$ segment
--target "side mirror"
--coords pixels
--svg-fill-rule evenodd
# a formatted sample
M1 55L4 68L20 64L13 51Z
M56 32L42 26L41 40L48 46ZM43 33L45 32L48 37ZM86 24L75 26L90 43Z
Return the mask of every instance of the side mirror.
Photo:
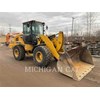
M48 26L46 26L46 30L48 30Z

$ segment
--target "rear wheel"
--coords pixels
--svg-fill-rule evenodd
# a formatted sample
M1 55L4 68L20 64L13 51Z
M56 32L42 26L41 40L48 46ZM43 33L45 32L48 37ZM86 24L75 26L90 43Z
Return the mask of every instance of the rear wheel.
M34 64L41 67L45 67L50 63L52 55L51 54L49 50L46 46L38 46L38 48L37 46L33 52L33 58Z
M19 61L24 59L25 57L25 52L24 47L20 46L15 46L13 49L13 54L15 59Z

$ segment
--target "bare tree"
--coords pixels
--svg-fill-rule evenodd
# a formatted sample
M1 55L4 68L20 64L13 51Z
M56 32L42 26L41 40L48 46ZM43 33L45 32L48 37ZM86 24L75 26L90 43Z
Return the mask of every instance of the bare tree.
M86 27L86 33L84 35L86 39L87 40L91 41L91 37L92 37L95 31L95 27L94 26L98 16L96 15L98 15L97 12L86 12L82 17L83 22Z
M97 16L96 12L88 12L86 13L87 17L86 16L87 20L87 31L89 38L91 36L93 27L92 27L95 22L95 21L97 17Z

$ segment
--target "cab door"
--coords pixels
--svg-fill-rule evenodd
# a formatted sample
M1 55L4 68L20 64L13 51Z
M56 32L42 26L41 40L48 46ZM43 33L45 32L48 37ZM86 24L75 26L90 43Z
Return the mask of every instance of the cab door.
M25 43L28 44L32 44L32 40L31 31L31 23L27 22L28 23L24 23L23 26L23 34L24 32L23 38Z

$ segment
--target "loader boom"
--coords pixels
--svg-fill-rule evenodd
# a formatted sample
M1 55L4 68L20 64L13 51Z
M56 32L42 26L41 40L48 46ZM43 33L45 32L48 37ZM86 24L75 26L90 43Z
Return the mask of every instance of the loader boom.
M53 38L52 42L48 37L49 36L41 35L40 37L42 40L50 50L53 56L54 56L58 61L60 57L59 52L60 54L61 50L63 50L63 39L64 40L63 36L63 32L59 32L58 35L58 37L57 38ZM65 51L63 51L63 52L64 52Z

